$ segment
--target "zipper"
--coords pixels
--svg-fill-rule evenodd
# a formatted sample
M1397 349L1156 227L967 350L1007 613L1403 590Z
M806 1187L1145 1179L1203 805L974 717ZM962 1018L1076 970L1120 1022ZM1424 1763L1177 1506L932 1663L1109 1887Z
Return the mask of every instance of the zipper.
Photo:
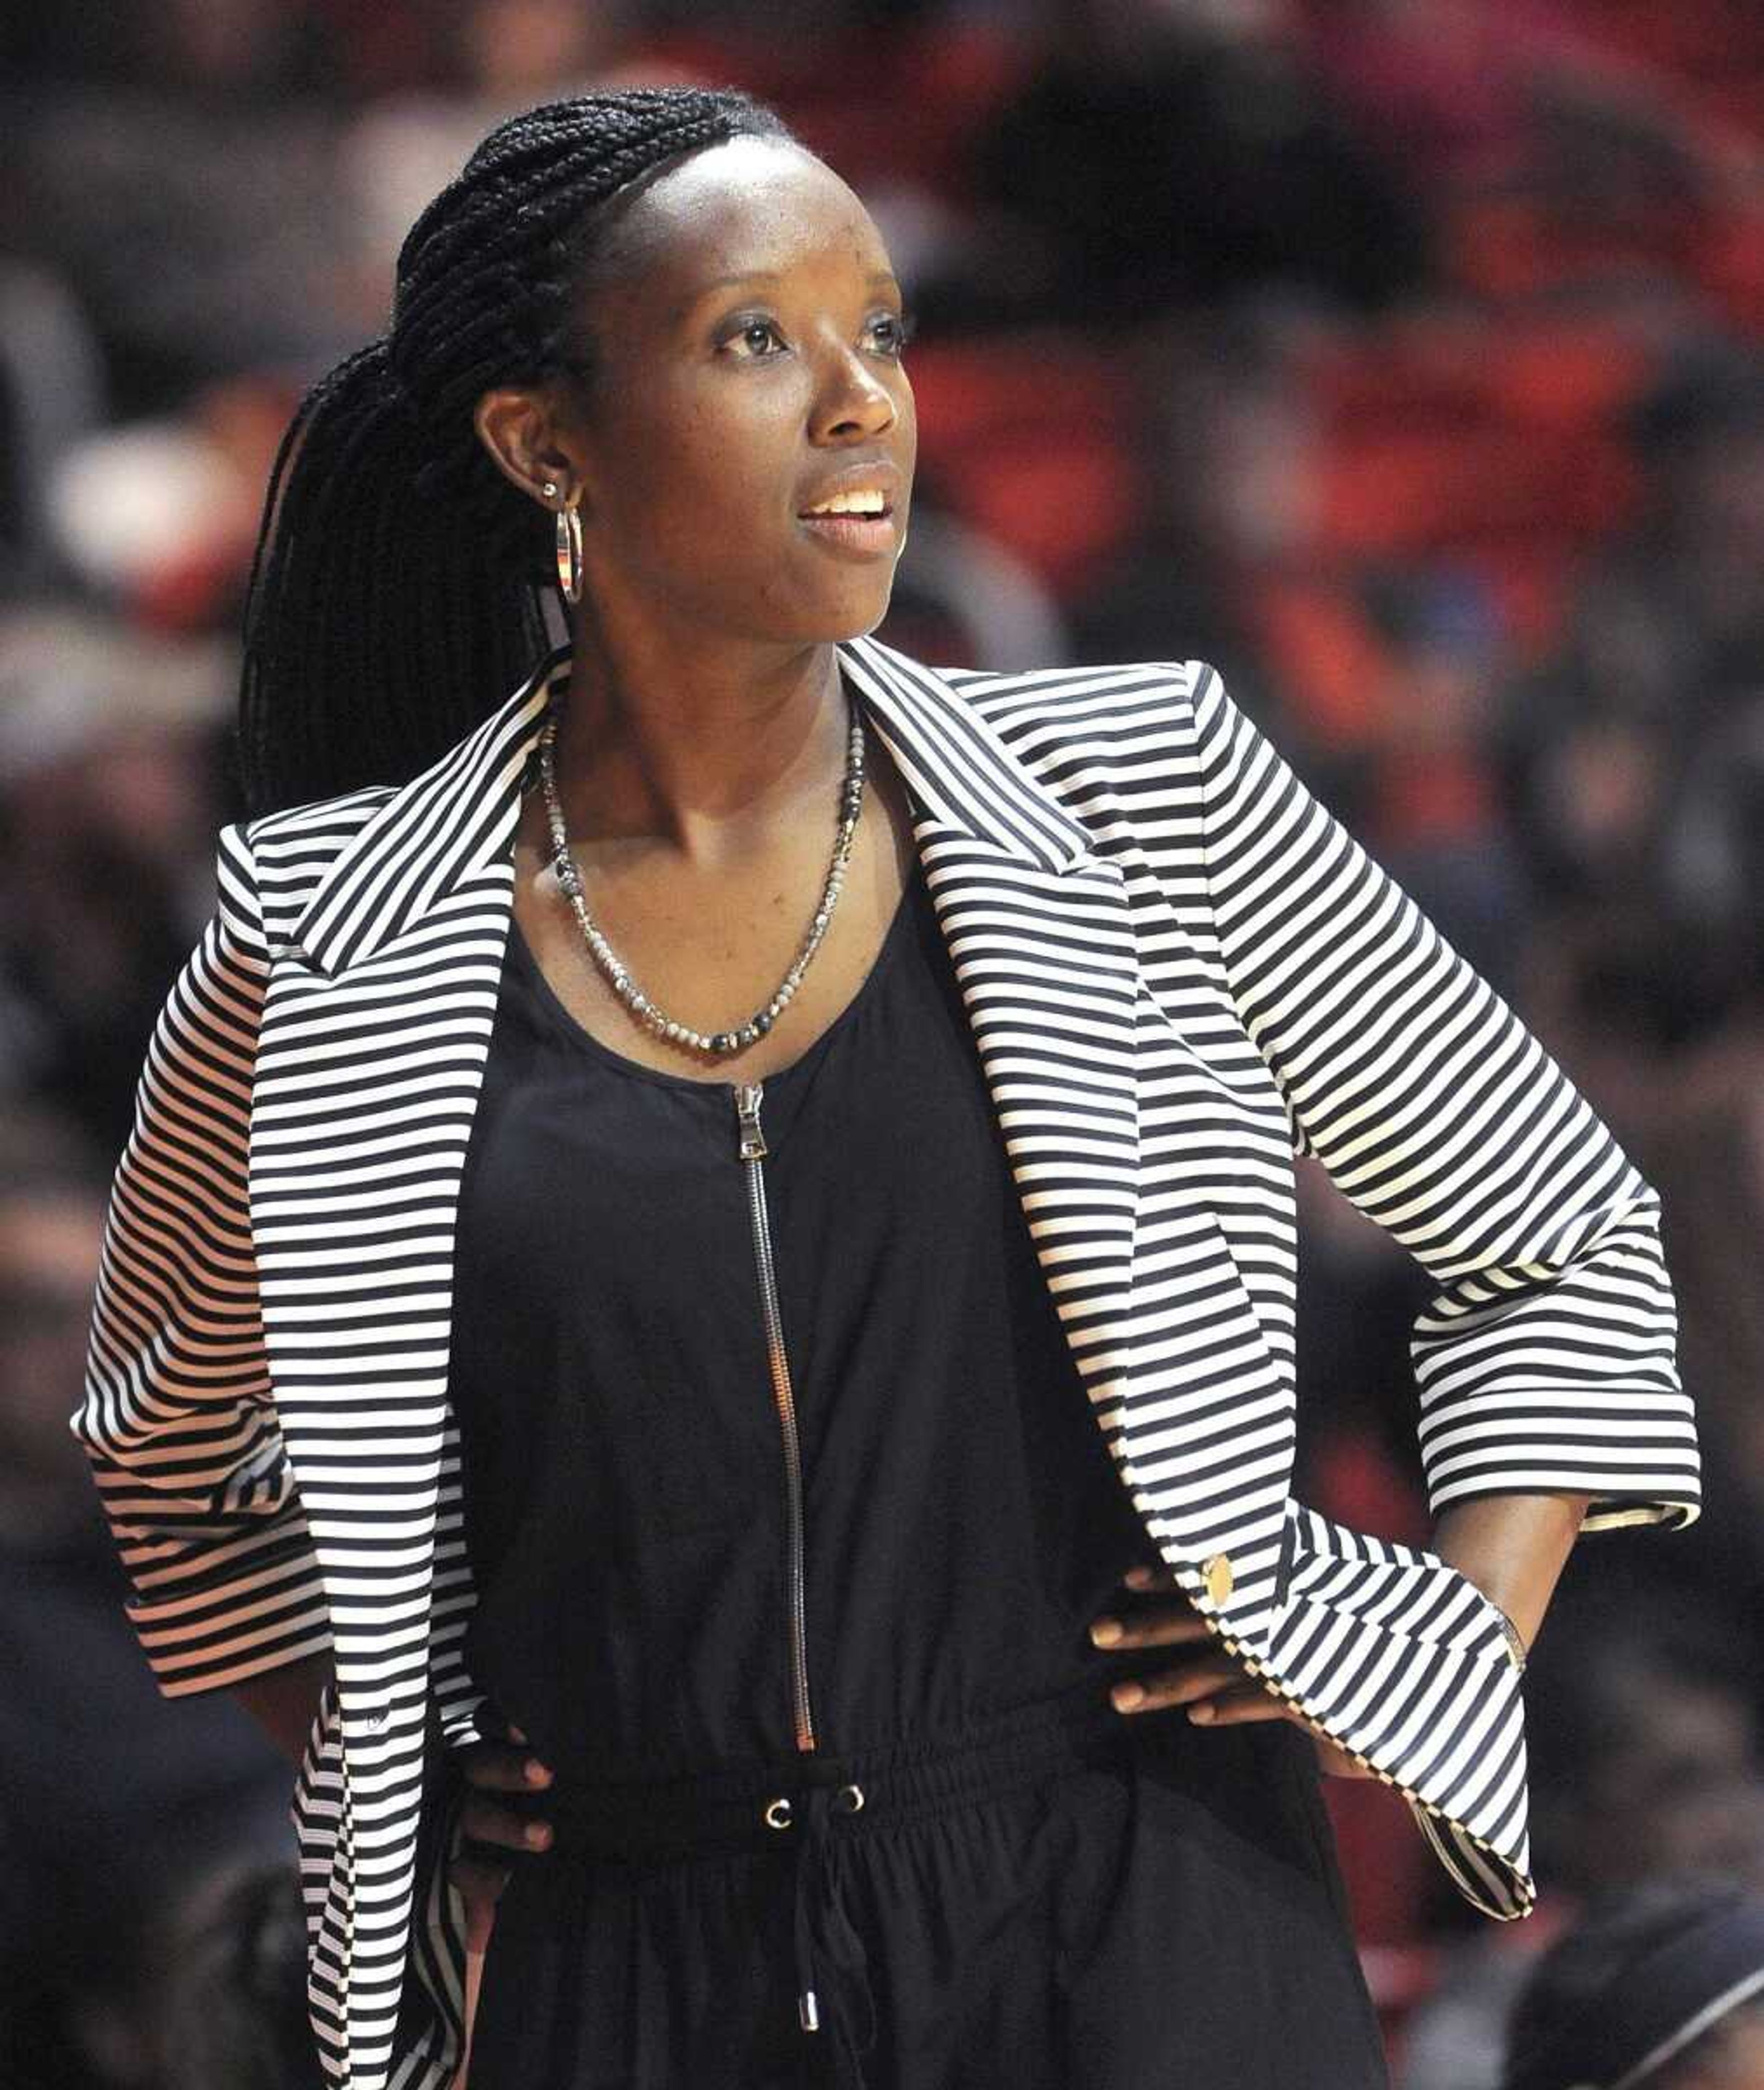
M809 1703L805 1629L802 1491L800 1455L792 1391L777 1295L762 1164L767 1154L760 1119L763 1082L730 1084L738 1123L740 1159L748 1168L749 1206L775 1400L779 1411L784 1449L794 1726L796 1748L805 1752L817 1748ZM1311 1733L1337 1747L1375 1779L1397 1791L1416 1813L1424 1833L1435 1840L1428 1817L1444 1821L1503 1866L1506 1862L1490 1843L1403 1782L1371 1763L1304 1710L1293 1692L1271 1675L1217 1618L1201 1611L1202 1620L1228 1652L1273 1695L1284 1701L1290 1717ZM1534 1890L1513 1913L1479 1899L1475 1904L1498 1920L1529 1915L1534 1904Z
M793 1715L796 1747L802 1752L818 1748L810 1709L805 1640L802 1487L800 1451L792 1391L779 1306L762 1162L767 1154L760 1120L763 1082L732 1083L730 1087L738 1121L740 1158L748 1171L748 1202L773 1392L779 1414L783 1443Z

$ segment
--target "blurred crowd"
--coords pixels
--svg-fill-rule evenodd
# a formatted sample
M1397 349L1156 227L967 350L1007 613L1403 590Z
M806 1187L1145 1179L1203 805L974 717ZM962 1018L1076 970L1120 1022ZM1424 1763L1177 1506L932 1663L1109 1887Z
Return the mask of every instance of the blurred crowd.
M19 2090L232 2090L304 2083L285 1768L230 1703L159 1700L120 1615L118 1581L65 1419L76 1400L104 1197L154 1012L211 906L213 831L239 812L229 734L238 611L268 458L303 387L386 321L393 255L410 219L504 112L583 85L705 80L758 92L856 186L881 224L921 322L909 357L922 430L914 527L883 639L935 661L998 664L1208 658L1314 785L1543 1036L1659 1189L1706 1450L1707 1509L1687 1534L1602 1533L1577 1549L1529 1674L1541 1910L1522 1925L1484 1924L1452 1896L1394 1795L1374 1784L1331 1791L1364 1955L1403 2090L1495 2090L1516 1997L1566 1978L1581 2006L1671 1933L1764 1888L1764 19L1753 0L132 0L96 10L15 0L0 34L0 2077ZM1307 1168L1301 1491L1351 1522L1424 1541L1406 1336L1426 1277Z

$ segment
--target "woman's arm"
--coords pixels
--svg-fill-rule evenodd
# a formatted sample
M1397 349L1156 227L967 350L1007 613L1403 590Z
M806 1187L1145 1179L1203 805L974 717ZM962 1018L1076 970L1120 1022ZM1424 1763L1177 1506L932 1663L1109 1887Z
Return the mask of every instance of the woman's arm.
M1630 1522L1689 1523L1700 1504L1694 1421L1675 1368L1676 1305L1660 1249L1659 1200L1592 1111L1518 1018L1320 803L1231 701L1215 673L1191 664L1192 793L1204 840L1199 867L1173 852L1168 875L1195 897L1215 927L1225 978L1242 1020L1286 1101L1295 1151L1319 1159L1339 1189L1416 1258L1439 1288L1416 1318L1410 1348L1420 1395L1420 1446L1431 1504L1453 1565L1511 1596L1522 1633L1534 1629L1573 1531Z
M1584 1522L1591 1499L1587 1495L1498 1494L1478 1497L1449 1506L1437 1518L1433 1535L1434 1550L1470 1578L1507 1615L1527 1651L1539 1630L1563 1567Z
M1127 729L1157 761L1156 816L1135 823L1135 835L1216 989L1225 994L1283 1100L1294 1152L1320 1159L1338 1189L1415 1257L1438 1287L1414 1323L1423 1455L1439 1555L1498 1606L1528 1647L1578 1532L1629 1522L1689 1523L1699 1508L1697 1452L1690 1404L1677 1382L1674 1297L1659 1245L1659 1199L1534 1039L1238 712L1211 669L1191 662L1169 668L1180 720L1174 752L1165 721ZM1183 1602L1097 1623L1101 1645L1187 1647L1188 1662L1115 1688L1122 1709L1182 1706L1203 1725L1298 1716L1208 1645L1208 1625ZM1150 1563L1133 1587L1181 1594L1171 1571ZM1461 1887L1481 1862L1448 1860ZM1331 1769L1357 1768L1340 1749L1322 1748ZM1271 1279L1277 1312L1290 1302Z
M272 1400L249 1212L247 1146L257 1033L268 964L251 856L242 828L228 828L220 836L216 913L172 987L155 1027L137 1090L135 1123L113 1183L92 1325L84 1400L71 1425L87 1455L131 1585L126 1606L163 1692L178 1697L233 1685L319 1655L330 1645L328 1606Z
M302 1658L234 1684L233 1695L263 1727L273 1744L297 1765L302 1760L323 1693L334 1678L333 1662L328 1651Z

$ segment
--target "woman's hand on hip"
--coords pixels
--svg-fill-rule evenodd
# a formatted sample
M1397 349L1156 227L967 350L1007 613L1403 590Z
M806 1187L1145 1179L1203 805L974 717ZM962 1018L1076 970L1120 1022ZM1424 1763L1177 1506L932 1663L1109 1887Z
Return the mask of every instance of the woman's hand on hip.
M449 1879L465 1900L468 1950L482 1951L488 1942L497 1902L510 1877L510 1864L497 1856L502 1851L531 1855L547 1850L552 1840L552 1826L542 1816L509 1804L507 1795L541 1793L552 1783L552 1770L534 1757L521 1730L509 1726L504 1740L484 1740L459 1752L462 1774L470 1791L460 1812L457 1848L449 1864Z
M1140 1671L1111 1688L1110 1698L1117 1709L1128 1715L1182 1706L1196 1726L1224 1727L1283 1718L1310 1731L1321 1769L1333 1775L1363 1778L1371 1774L1337 1745L1315 1733L1294 1709L1253 1677L1215 1641L1208 1625L1182 1592L1173 1571L1163 1562L1131 1568L1123 1578L1124 1587L1174 1599L1122 1610L1093 1621L1089 1632L1095 1645L1126 1651L1158 1646L1182 1646L1194 1650L1179 1666L1150 1672Z

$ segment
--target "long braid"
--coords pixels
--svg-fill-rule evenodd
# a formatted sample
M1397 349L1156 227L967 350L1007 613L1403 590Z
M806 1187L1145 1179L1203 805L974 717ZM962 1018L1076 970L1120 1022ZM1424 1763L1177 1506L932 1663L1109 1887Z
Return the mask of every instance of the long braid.
M496 128L416 221L400 251L389 333L341 363L309 390L290 424L272 471L247 597L238 746L241 784L251 814L414 776L473 727L529 673L547 644L543 605L552 560L550 517L504 481L474 432L473 412L487 389L538 383L567 371L592 385L594 346L577 311L603 204L665 163L739 134L792 139L776 114L737 91L655 87L589 94L533 108Z

